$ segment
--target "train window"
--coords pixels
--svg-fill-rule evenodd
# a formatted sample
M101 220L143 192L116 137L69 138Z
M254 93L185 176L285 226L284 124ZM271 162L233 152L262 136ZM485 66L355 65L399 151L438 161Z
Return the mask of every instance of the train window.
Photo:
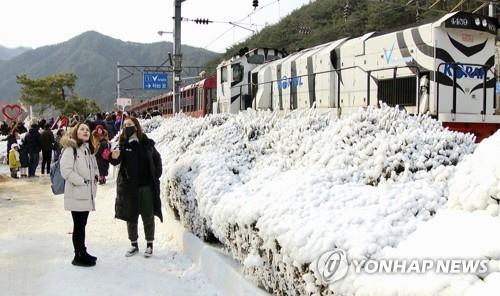
M221 68L221 83L226 82L227 82L227 66L225 66Z
M232 70L232 75L233 79L232 84L236 84L242 81L243 80L243 76L244 68L242 65L238 64L235 64L231 66Z
M254 55L252 55L247 58L247 62L251 64L263 64L265 62L265 58L264 55L256 54Z
M198 96L197 105L197 109L200 109L201 105L202 106L203 90L201 87L199 90L198 88Z

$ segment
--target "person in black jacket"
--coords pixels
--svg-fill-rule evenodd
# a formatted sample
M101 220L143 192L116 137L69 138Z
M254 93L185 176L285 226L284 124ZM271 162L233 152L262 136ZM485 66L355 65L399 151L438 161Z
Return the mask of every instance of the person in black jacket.
M42 160L42 164L41 173L44 174L46 167L47 174L50 174L50 168L52 156L52 151L54 148L55 139L49 124L46 124L44 129L41 135Z
M116 135L116 131L114 125L114 121L111 116L112 115L107 115L106 118L105 123L105 127L108 133L108 136L111 141L115 136Z
M27 150L29 154L29 160L28 177L36 177L35 175L36 169L39 163L39 154L42 149L41 144L41 136L39 132L39 128L37 124L32 124L28 133L25 137L24 142L26 146Z
M159 179L162 173L162 163L160 155L154 146L154 141L148 138L143 132L138 120L134 117L129 117L124 122L124 130L120 138L120 142L119 149L115 149L112 153L110 161L112 165L116 165L121 164L117 179L117 195L115 207L115 218L121 219L127 221L127 226L128 236L132 246L125 254L127 257L135 255L139 250L137 241L138 237L138 232L137 228L139 213L142 217L147 245L144 255L146 257L151 257L153 250L153 244L155 228L154 215L158 216L162 222L160 191L160 183Z
M2 124L0 126L0 134L3 135L8 135L9 133L9 129L10 131L9 125L6 123L8 122L2 121Z
M45 119L41 119L38 123L39 128L44 129L46 124L47 124L46 120Z

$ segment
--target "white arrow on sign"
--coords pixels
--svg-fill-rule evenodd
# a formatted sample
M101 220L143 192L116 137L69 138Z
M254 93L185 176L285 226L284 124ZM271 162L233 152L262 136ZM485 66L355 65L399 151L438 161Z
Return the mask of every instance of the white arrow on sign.
M158 77L158 75L154 75L156 76L152 76L154 82L155 80L155 83Z

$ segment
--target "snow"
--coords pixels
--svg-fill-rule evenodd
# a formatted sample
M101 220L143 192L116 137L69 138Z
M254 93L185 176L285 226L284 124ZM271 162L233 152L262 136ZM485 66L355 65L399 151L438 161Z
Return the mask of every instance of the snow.
M127 259L124 254L129 245L125 222L114 218L114 203L116 188L114 182L99 187L97 195L97 211L90 213L87 229L87 246L90 253L98 257L97 266L89 268L71 266L73 251L71 239L72 222L70 213L63 210L63 196L53 196L50 191L49 178L45 176L34 179L12 180L6 177L0 176L0 266L1 270L0 285L1 295L166 295L221 295L201 274L199 268L179 251L176 240L165 229L166 225L158 221L153 258L145 258L141 255L145 248L145 243L141 230L139 240L140 254ZM0 165L0 171L4 171L5 165Z
M500 260L500 236L496 235L496 230L500 225L500 220L490 216L483 212L466 212L459 210L442 209L434 218L420 225L417 230L395 248L386 248L376 257L383 258L424 258L428 259L457 258L489 259L489 270L484 280L473 274L437 274L430 272L426 274L380 275L369 274L349 275L340 283L333 283L333 289L341 294L352 295L488 295L497 295L500 284ZM489 229L495 230L495 232L486 231Z
M262 259L258 254L252 253L253 254L249 254L247 258L244 260L243 265L248 268L249 267L258 267L262 265L263 264L263 260Z
M178 115L162 122L157 120L144 122L162 155L165 169L162 182L164 201L178 213L182 223L199 237L209 240L213 236L223 243L228 253L244 264L246 271L269 290L289 289L281 292L296 296L306 292L319 293L318 276L311 268L322 253L336 247L344 249L352 256L369 258L383 255L386 249L396 248L446 207L449 194L453 189L448 182L453 177L459 163L476 148L473 136L449 131L438 122L425 115L411 116L396 108L383 107L379 109L368 108L340 121L315 111L296 111L284 114L249 111L237 115L223 114L194 118ZM345 290L341 283L330 287L349 295L356 293L356 286L348 285Z
M499 216L500 188L500 158L498 154L500 150L500 133L498 130L494 135L482 141L481 144L472 155L467 156L467 158L458 165L456 174L450 182L450 186L449 207L469 211L481 210L486 211L494 216Z

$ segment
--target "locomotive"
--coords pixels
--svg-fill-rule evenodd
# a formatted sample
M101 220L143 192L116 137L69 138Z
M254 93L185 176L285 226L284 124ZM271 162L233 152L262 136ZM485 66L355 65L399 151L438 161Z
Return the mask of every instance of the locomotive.
M257 48L220 63L217 68L217 76L209 78L215 81L210 84L213 102L213 106L205 99L205 106L197 115L222 112L236 113L248 109L268 109L280 112L304 108L317 108L338 117L349 114L362 107L375 106L382 102L392 106L398 105L413 114L428 113L453 130L475 133L477 142L494 133L500 126L499 106L495 96L496 77L495 72L495 56L498 19L464 12L453 12L429 23L382 33L371 32L356 38L344 38L295 52L289 55L275 49Z

